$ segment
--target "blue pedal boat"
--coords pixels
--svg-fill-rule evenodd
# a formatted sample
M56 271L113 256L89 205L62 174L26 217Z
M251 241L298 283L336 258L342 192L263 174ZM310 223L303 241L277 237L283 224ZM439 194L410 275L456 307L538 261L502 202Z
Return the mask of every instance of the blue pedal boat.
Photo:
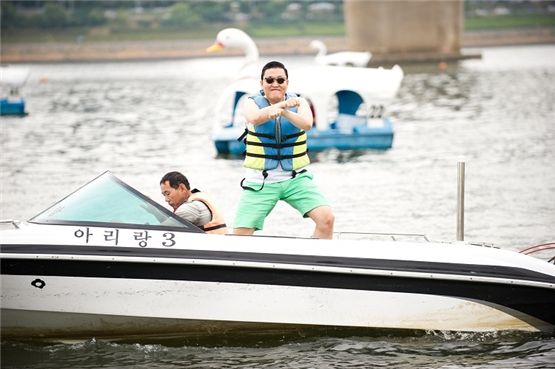
M22 98L15 99L5 98L0 98L0 115L5 116L9 115L16 116L22 116L26 115L25 106L25 100Z
M324 66L303 69L298 75L290 78L291 82L289 90L307 99L313 111L315 124L308 134L308 152L318 152L331 149L344 150L386 150L392 148L394 136L393 124L386 112L386 106L395 95L400 86L403 76L401 68L396 66L389 70L381 68L365 68L331 67ZM247 125L242 112L242 102L261 88L258 80L251 78L237 81L229 86L223 93L219 103L220 121L215 128L212 138L218 154L242 155L245 151L245 143L239 140ZM317 75L334 75L339 77L321 84Z
M4 66L0 66L0 113L1 116L23 116L27 114L25 110L25 99L19 95L20 88L25 84L30 72L28 68L24 67Z

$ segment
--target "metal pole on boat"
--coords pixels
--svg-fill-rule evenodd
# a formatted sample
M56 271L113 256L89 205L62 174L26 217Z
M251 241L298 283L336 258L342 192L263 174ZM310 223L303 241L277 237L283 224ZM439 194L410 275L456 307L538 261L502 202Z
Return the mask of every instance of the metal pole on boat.
M464 241L464 197L465 175L465 161L458 161L458 180L457 203L457 232L456 241Z

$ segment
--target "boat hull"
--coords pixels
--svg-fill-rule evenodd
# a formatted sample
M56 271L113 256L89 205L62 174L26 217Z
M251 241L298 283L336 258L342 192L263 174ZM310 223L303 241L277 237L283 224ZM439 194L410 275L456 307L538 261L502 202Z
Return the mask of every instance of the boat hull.
M58 257L45 259L22 259L2 260L2 336L7 337L43 336L48 337L100 337L134 335L173 334L183 336L211 335L236 329L268 333L278 326L280 330L297 330L301 327L332 327L464 331L473 332L496 331L534 331L553 332L553 313L546 311L546 306L555 306L555 291L531 286L452 280L431 279L358 273L354 270L340 272L317 268L278 268L275 264L267 268L202 262L172 263L106 260L102 258L80 257L62 260Z
M25 108L25 100L23 99L12 100L4 98L0 99L0 115L5 116L9 115L18 116L22 116L26 115Z
M393 144L394 133L392 124L389 119L384 118L383 123L377 127L366 127L368 126L357 127L348 131L337 129L313 129L307 132L308 136L308 148L309 152L319 152L332 149L343 150L366 150L370 149L379 150L386 150L391 148ZM223 129L214 135L213 140L218 154L242 155L246 149L244 142L237 140L244 131L244 128L229 127Z
M47 287L40 289L26 287L35 276L3 277L3 299L9 300L10 304L2 308L2 336L43 336L52 337L146 335L159 334L201 335L247 326L252 330L266 330L272 326L295 329L301 326L317 326L472 331L514 330L523 331L549 330L549 325L523 314L511 314L498 306L491 306L475 301L445 296L392 292L226 283L202 282L58 277L48 278ZM110 285L109 291L98 289L102 285ZM32 293L21 295L21 290Z

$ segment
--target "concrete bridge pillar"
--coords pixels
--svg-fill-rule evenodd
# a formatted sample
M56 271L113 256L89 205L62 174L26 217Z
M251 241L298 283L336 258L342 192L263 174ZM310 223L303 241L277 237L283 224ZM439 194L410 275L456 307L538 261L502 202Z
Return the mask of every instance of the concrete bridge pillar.
M459 59L463 56L460 51L464 20L463 0L452 0L448 1L430 0L413 1L407 0L377 0L373 1L355 0L344 0L345 23L348 49L355 51L370 51L373 55L371 64L387 61L425 61Z

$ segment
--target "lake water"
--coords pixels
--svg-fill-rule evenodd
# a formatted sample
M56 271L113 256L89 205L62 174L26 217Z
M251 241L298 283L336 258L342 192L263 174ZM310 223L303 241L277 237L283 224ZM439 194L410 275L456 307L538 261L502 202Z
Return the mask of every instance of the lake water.
M443 72L435 65L402 66L406 74L397 98L388 108L395 125L394 147L386 151L349 152L329 151L315 155L311 169L322 192L329 198L336 216L336 231L419 233L435 240L453 240L456 232L457 161L466 161L466 198L465 239L515 250L555 239L555 45L481 49L483 58L452 63ZM209 136L217 116L213 109L220 93L237 73L238 58L223 58L117 63L42 64L30 65L32 73L23 91L30 114L23 118L1 118L1 219L27 219L106 170L162 203L158 183L163 174L173 169L184 172L194 186L214 194L231 224L240 194L241 161L218 158ZM380 367L411 368L554 368L555 359L555 338L532 335L451 335L439 332L403 335L387 333L332 338L327 336L282 338L253 342L227 341L222 343L156 342L102 342L92 338L83 342L62 343L2 341L2 368L357 368ZM285 205L278 205L266 222L265 234L308 236L312 231L311 220L301 220L299 215ZM285 56L274 59L283 60L291 71L312 61L307 56Z

